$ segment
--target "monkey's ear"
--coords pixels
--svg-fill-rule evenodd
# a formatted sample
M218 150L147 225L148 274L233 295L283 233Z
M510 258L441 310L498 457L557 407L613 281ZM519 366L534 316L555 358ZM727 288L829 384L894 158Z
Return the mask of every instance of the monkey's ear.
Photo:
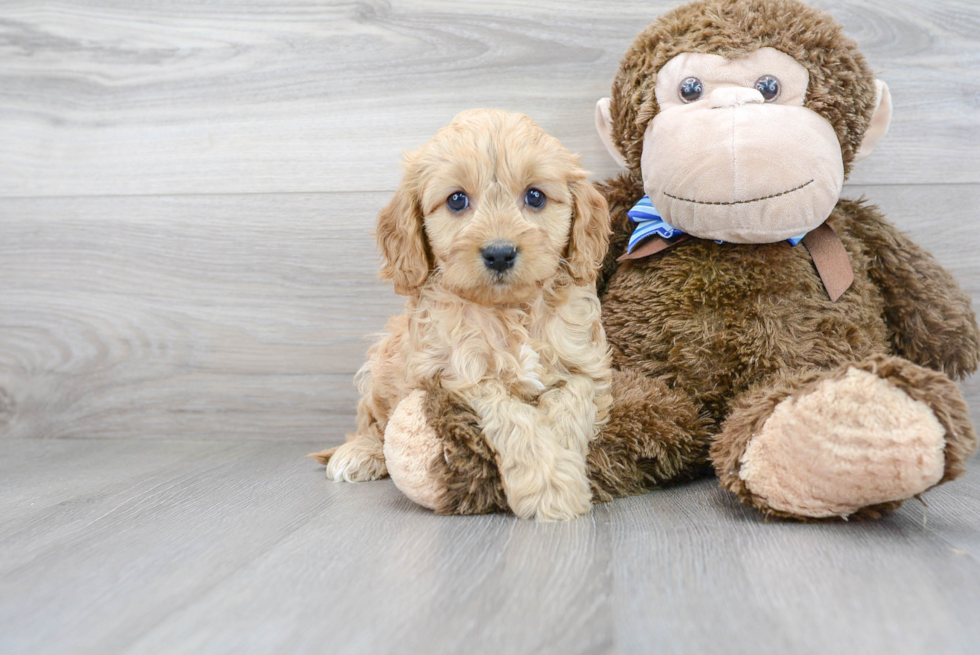
M595 116L596 127L600 137L613 159L623 168L627 168L627 163L625 158L615 145L612 135L612 123L610 107L611 105L611 99L607 97L601 99L597 102Z
M569 272L574 280L580 284L590 284L595 282L599 269L606 254L610 229L610 220L607 202L591 183L584 179L572 181L569 185L573 201L573 213L570 237L567 248L566 259Z
M891 121L892 113L892 103L889 89L885 82L875 79L877 101L876 108L859 149L854 158L855 163L870 155L878 143L887 132Z
M414 176L407 172L393 198L378 214L376 232L377 242L383 258L383 263L380 276L393 282L397 294L404 295L415 295L428 277L431 267L425 241L423 219L420 204L415 187Z

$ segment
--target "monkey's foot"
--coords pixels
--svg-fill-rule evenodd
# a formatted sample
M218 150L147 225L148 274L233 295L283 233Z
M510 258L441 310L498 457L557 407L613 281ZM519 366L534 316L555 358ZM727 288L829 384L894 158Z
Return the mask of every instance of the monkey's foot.
M390 475L398 488L412 500L441 514L481 514L509 510L494 454L483 437L476 414L467 404L433 383L424 390L416 390L400 402L388 423L385 435L385 454Z
M389 474L399 490L416 503L430 509L437 510L445 503L446 485L437 475L435 463L442 454L442 445L438 437L427 421L424 410L425 392L417 389L401 401L390 418L385 433L384 453Z
M478 514L511 510L494 454L483 437L475 412L465 402L434 384L403 399L389 421L385 435L385 456L389 472L396 485L411 499L442 514ZM597 439L590 444L587 463L593 502L604 502L620 497L643 492L651 486L688 479L704 473L708 439L706 423L699 415L697 408L683 392L670 390L663 381L647 378L635 372L613 371L613 403L609 421Z
M785 380L774 388L750 394L733 411L711 452L724 486L738 494L742 500L774 515L801 518L847 517L856 514L872 515L898 507L901 502L959 474L963 459L976 448L976 438L958 390L945 376L900 359L880 356L831 372L813 374L801 380Z

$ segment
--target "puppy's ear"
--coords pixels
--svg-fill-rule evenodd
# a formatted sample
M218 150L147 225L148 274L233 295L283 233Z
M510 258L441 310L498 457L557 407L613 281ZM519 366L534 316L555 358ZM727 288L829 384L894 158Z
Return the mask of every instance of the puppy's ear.
M417 191L416 176L407 170L400 186L392 199L378 214L376 231L377 241L383 260L380 277L393 282L397 294L404 295L415 295L428 277L431 265L424 234L423 217Z
M594 283L607 250L610 227L608 206L604 197L585 178L570 182L569 186L573 200L573 212L571 232L566 255L566 259L571 276L578 284L589 284Z

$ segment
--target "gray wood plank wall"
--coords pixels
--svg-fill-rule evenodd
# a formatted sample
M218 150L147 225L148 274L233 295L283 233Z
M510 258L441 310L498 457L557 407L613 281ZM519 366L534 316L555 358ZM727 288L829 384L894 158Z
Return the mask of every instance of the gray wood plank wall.
M8 1L0 5L0 438L121 437L338 440L352 427L355 395L350 383L372 332L401 307L398 297L374 279L377 263L370 234L375 214L398 183L400 151L416 147L463 108L489 106L526 112L581 156L597 180L616 172L591 126L594 101L607 93L620 56L637 31L676 1L326 2L322 0L140 3L124 0L70 2ZM975 1L815 0L841 20L892 91L896 112L891 132L872 157L857 166L844 195L868 197L949 267L977 300L980 294L980 8ZM977 418L980 382L965 383Z

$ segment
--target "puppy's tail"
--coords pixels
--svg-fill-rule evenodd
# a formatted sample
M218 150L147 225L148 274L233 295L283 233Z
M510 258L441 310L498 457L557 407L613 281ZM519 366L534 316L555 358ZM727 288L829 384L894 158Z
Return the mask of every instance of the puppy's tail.
M329 461L337 449L337 447L336 447L314 453L310 453L304 457L309 458L315 459L319 464L327 465Z

